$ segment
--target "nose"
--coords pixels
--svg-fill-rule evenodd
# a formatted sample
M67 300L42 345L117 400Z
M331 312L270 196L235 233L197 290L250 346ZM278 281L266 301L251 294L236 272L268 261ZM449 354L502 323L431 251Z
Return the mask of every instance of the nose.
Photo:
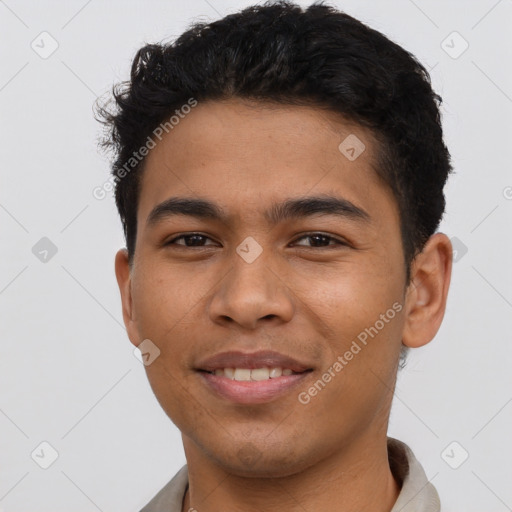
M245 329L254 330L263 322L285 323L290 321L293 317L295 309L295 304L292 291L284 276L280 276L278 271L274 270L275 265L270 268L267 259L261 256L249 264L237 255L239 254L234 254L232 268L225 276L216 290L209 304L209 314L212 321L218 324L237 324Z

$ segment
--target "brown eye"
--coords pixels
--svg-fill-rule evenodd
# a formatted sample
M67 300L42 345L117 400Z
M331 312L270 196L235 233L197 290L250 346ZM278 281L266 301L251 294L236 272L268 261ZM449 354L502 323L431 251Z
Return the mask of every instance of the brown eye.
M191 233L193 234L181 235L169 241L166 245L180 245L188 247L202 247L208 245L213 245L211 244L206 244L205 242L212 239L204 235L197 233Z
M311 233L303 236L296 241L295 244L303 246L316 247L329 247L339 245L346 245L345 243L331 236L320 233ZM307 240L310 245L299 243L298 242L302 240Z

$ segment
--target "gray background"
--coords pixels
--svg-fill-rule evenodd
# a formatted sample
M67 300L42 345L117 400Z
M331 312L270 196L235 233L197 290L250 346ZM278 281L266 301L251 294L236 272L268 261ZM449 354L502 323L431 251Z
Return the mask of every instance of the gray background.
M116 81L127 78L131 59L142 43L174 38L194 20L213 20L252 3L247 1L205 0L139 2L88 0L39 2L0 0L0 221L2 242L0 246L0 511L138 511L185 462L179 433L158 405L122 325L119 297L113 269L114 252L124 244L112 197L97 201L91 192L108 178L108 158L98 153L96 145L100 130L92 115L92 103ZM446 188L448 208L440 230L454 239L457 252L445 320L433 343L411 353L408 366L401 372L391 416L390 434L410 444L442 497L443 511L496 512L512 510L511 372L512 252L510 229L512 218L511 127L512 97L511 54L512 0L453 1L399 0L388 2L352 0L331 2L385 34L415 54L430 69L434 87L444 98L443 117L446 141L453 156L456 171ZM52 461L46 441L59 455L47 470L39 466Z

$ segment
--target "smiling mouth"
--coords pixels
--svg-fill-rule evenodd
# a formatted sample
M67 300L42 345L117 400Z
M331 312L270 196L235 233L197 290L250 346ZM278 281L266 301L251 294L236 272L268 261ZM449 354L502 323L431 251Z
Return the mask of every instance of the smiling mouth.
M209 370L201 369L197 371L208 388L218 396L233 403L242 404L261 404L270 402L288 394L307 378L313 369L297 372L290 369L278 367L265 367L256 369L240 368L228 368Z
M312 371L312 369L308 369L304 371L298 372L292 370L288 368L276 367L264 367L255 369L243 368L220 368L212 371L204 370L198 370L213 375L221 377L225 377L232 380L247 382L256 381L261 381L275 379L283 376L298 375Z
M308 375L314 371L310 362L300 361L289 355L272 350L261 350L249 353L238 350L232 350L219 353L196 363L195 368L199 377L208 390L221 399L238 404L261 404L273 401L290 394L293 390L310 377Z

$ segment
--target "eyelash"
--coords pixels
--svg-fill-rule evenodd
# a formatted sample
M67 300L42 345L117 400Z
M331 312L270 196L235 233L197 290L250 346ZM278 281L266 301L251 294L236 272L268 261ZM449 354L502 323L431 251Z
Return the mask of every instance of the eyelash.
M336 244L330 245L317 247L313 246L300 246L305 247L321 249L326 249L331 248L337 246L348 246L349 244L335 237L319 232L311 232L302 235L294 241L296 242L303 239L311 238L317 236L323 237L324 239L328 239L329 242L334 241ZM189 237L198 236L211 240L211 238L201 233L187 233L189 234L180 235L170 240L164 244L165 246L172 245L179 245L185 248L189 248L198 247L202 248L207 247L211 247L210 246L188 246L184 244L176 244L175 242L181 239L185 239Z

